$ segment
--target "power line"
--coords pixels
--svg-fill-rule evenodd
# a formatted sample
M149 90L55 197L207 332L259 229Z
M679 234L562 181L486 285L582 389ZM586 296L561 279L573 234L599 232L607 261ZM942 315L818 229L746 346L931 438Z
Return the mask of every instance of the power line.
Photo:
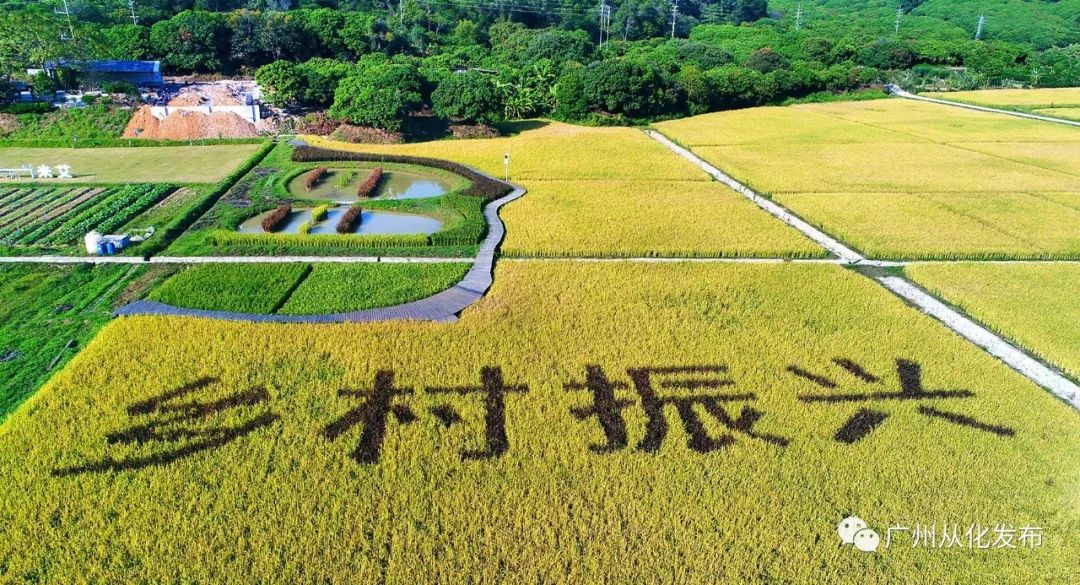
M61 40L65 41L70 40L74 40L75 36L71 14L68 3L68 0L62 0L63 8L62 10L58 8L54 10L55 14L64 16L66 19L70 35L65 35L65 33L61 32Z
M592 11L588 9L580 9L560 6L558 7L544 8L533 6L483 2L483 0L429 0L434 4L441 4L469 8L499 11L562 16L566 15L581 16L588 16Z

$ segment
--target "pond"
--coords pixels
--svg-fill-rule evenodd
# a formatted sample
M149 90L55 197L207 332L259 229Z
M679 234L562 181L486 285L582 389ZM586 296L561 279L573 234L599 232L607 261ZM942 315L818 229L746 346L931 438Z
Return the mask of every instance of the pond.
M371 169L329 169L321 181L309 191L305 186L310 171L301 174L291 180L288 185L289 192L298 198L333 200L350 204L359 200L355 190L370 175ZM378 188L375 193L375 198L386 199L414 199L440 196L453 189L453 180L436 176L397 170L384 171ZM343 176L350 178L346 183L338 184Z
M422 215L396 212L363 210L361 214L360 227L352 233L360 235L371 234L432 234L442 229L442 222L437 219ZM348 207L336 207L328 210L326 219L312 226L310 235L336 234L336 228L341 216L347 211ZM295 234L303 223L311 219L311 209L298 209L293 211L283 227L276 233ZM268 211L248 219L239 226L238 231L242 233L264 233L261 225L262 219L273 211Z

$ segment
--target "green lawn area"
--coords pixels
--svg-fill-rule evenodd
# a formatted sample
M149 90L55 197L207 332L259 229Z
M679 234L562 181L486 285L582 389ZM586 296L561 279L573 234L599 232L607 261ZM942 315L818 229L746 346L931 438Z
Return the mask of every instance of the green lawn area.
M238 144L234 145L147 147L95 148L66 149L62 148L0 148L0 167L7 168L25 164L70 165L75 181L83 183L214 183L224 178L259 149L260 144ZM59 178L41 182L62 182Z
M966 263L931 263L909 265L904 271L918 283L947 301L958 306L976 319L1035 354L1056 365L1073 378L1080 380L1080 265L1055 263L1006 264Z

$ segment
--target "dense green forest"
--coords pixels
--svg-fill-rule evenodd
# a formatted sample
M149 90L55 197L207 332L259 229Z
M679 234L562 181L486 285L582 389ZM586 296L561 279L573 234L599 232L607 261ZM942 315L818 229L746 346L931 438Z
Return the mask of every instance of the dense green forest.
M1080 84L1080 0L681 0L515 1L471 0L301 0L180 0L69 0L70 18L54 11L62 2L0 1L0 71L9 81L24 76L26 68L61 58L161 59L172 74L255 75L271 104L303 110L327 110L331 118L396 132L411 113L422 109L461 122L492 123L503 119L548 116L577 121L615 124L776 102L794 98L827 99L828 95L892 81L910 87L973 88L1000 85L1066 86ZM50 89L78 84L77 75L33 78L35 88Z

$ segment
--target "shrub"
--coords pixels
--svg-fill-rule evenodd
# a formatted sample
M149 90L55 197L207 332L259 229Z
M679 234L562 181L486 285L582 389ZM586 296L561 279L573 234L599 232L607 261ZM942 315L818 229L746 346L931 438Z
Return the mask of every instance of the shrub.
M261 225L264 231L269 233L275 231L280 228L290 215L293 207L289 204L284 204L277 207L273 212L269 214L262 220Z
M394 163L410 164L430 167L449 171L459 175L470 181L471 185L464 190L464 194L491 200L497 199L507 194L513 189L511 185L490 177L461 164L449 161L416 156L379 154L340 151L306 146L295 148L292 157L293 162L348 161Z
M340 234L349 234L353 232L355 227L359 226L362 219L362 208L358 206L353 206L343 214L337 226L336 231Z
M367 178L365 181L358 186L357 193L358 197L363 198L371 197L375 191L382 177L383 171L381 167L376 167Z
M306 180L306 190L309 191L320 182L327 172L326 167L317 167L310 172Z
M308 236L293 234L256 234L219 230L208 234L208 242L215 246L242 246L292 248L378 248L423 247L430 245L429 236L422 234L392 235L371 235L335 234Z
M351 170L341 170L335 183L337 187L342 188L346 187L352 180L355 176L355 172Z

